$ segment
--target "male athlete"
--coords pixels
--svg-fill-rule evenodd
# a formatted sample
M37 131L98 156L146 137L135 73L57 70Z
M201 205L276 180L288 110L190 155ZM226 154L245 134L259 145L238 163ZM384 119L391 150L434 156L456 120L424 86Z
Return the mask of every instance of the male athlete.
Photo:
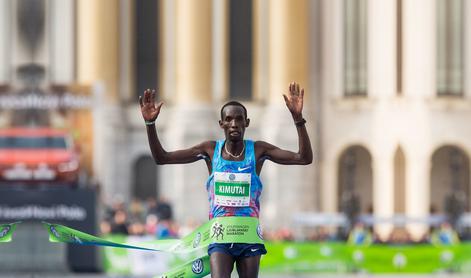
M287 107L291 113L297 130L299 148L298 152L287 151L263 141L256 141L244 140L244 133L250 122L248 118L246 109L241 103L233 101L226 103L221 109L221 118L218 125L224 130L225 140L213 141L207 141L187 149L168 152L162 146L156 132L155 122L160 112L163 102L155 103L155 90L147 89L139 100L142 114L146 124L149 143L153 157L157 164L176 164L189 163L204 159L208 168L209 177L206 185L210 204L209 219L216 218L226 220L236 217L236 219L259 218L259 200L262 188L259 177L263 164L266 159L279 164L302 165L311 164L313 156L310 141L305 126L306 122L302 115L304 89L300 89L299 84L292 82L289 86L289 95L283 95ZM248 244L242 243L214 243L209 245L208 250L210 257L211 273L212 277L221 278L230 277L235 262L239 277L257 277L261 255L267 253L263 243ZM215 235L220 239L219 235L224 231L217 221L213 227Z

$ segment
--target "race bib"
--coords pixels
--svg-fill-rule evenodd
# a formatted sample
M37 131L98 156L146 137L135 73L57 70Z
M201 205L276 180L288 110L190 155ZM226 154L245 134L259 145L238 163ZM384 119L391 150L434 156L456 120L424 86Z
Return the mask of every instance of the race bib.
M251 177L251 173L232 173L216 172L214 175L214 182L215 186L214 191L215 197L214 201L216 205L222 206L235 207L242 207L250 205L250 197Z

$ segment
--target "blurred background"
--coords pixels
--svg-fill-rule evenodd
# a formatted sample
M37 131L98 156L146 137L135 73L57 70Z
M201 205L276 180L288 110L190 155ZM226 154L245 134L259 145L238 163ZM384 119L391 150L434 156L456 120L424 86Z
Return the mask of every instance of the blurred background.
M251 123L245 136L297 151L297 131L282 98L292 80L305 88L304 114L316 159L310 166L283 166L266 163L261 175L264 186L261 202L261 217L269 254L262 259L261 273L286 276L298 273L404 273L471 272L470 215L471 95L471 6L470 0L92 0L0 0L0 224L22 220L12 243L0 245L0 270L18 273L56 273L89 272L130 275L158 275L179 262L169 255L48 243L40 221L61 223L85 232L128 243L152 239L182 237L207 220L206 165L201 162L188 165L156 166L151 156L137 99L147 87L157 89L157 98L165 102L156 125L165 149L173 150L224 137L218 125L220 108L227 100L237 100L246 105Z

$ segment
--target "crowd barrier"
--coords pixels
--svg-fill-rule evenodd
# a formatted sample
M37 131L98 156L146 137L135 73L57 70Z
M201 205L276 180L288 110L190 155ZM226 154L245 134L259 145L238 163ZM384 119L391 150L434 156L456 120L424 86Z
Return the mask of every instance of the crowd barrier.
M445 272L464 273L471 273L471 243L462 243L450 246L441 246L429 244L394 245L373 244L366 246L356 246L341 242L265 242L268 252L261 260L260 271L264 273L290 274L295 273L353 273L357 272L366 273L441 273ZM192 258L186 258L183 254L178 255L161 252L154 252L107 247L102 249L103 255L103 268L106 273L111 274L136 275L159 275ZM152 237L142 237L109 235L105 239L124 244L135 244L152 240Z

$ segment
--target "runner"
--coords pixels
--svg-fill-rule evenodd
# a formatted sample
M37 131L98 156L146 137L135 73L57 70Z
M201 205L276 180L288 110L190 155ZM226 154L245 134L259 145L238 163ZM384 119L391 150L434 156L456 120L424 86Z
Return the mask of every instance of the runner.
M209 173L209 177L206 185L210 204L209 218L236 216L243 220L247 218L258 218L260 206L259 200L262 189L262 185L259 177L264 161L269 160L279 164L292 165L306 165L312 162L312 149L305 125L306 121L302 115L304 89L300 89L299 84L292 82L289 86L289 95L283 95L287 108L291 112L297 131L299 148L298 152L287 151L263 141L244 140L245 129L249 126L250 121L247 117L247 110L241 103L234 101L227 102L221 109L221 118L218 123L225 133L225 140L211 141L206 141L190 148L168 152L162 146L156 131L155 123L160 112L163 102L155 103L155 90L147 89L139 99L142 115L146 124L149 143L153 157L157 164L177 164L190 163L200 160L205 160ZM212 277L230 277L235 262L239 277L257 277L261 255L266 254L265 246L260 243L224 242L222 225L215 222L211 233L215 242L208 247ZM259 232L259 225L255 228Z

